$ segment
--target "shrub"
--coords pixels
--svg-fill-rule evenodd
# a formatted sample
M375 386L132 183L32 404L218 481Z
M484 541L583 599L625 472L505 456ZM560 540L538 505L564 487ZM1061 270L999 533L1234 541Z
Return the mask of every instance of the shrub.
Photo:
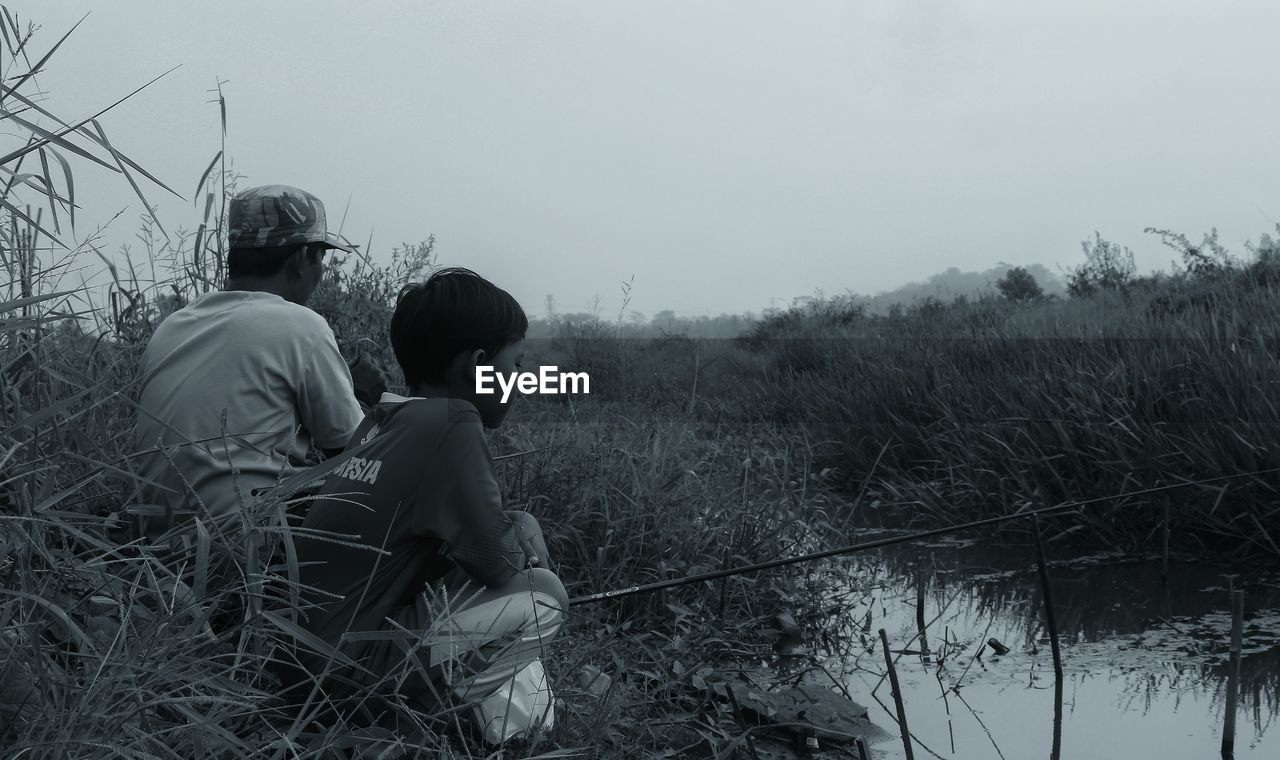
M1005 299L1015 302L1024 302L1041 298L1043 294L1043 290L1033 276L1023 267L1014 267L1009 270L1004 277L997 282L997 287Z
M1192 279L1208 280L1220 278L1239 269L1239 260L1228 252L1219 242L1216 227L1204 236L1200 245L1192 244L1185 235L1160 228L1148 227L1143 230L1159 236L1163 244L1178 252L1182 256L1184 273Z
M1068 293L1074 297L1084 297L1098 290L1125 290L1136 272L1133 253L1127 248L1105 241L1096 230L1093 244L1086 240L1081 243L1086 259L1085 263L1072 270L1068 276Z
M1264 233L1256 246L1246 243L1246 247L1253 255L1253 261L1245 268L1246 275L1251 284L1257 287L1272 287L1280 283L1280 240L1275 240L1269 235ZM1280 233L1280 223L1276 230Z
M398 366L390 347L388 328L400 288L406 284L426 278L437 266L434 249L435 237L431 236L415 245L405 244L391 252L391 264L385 266L372 262L365 253L336 257L327 268L323 279L307 305L325 318L333 330L340 350L350 361L365 356L386 373L393 382L399 382Z

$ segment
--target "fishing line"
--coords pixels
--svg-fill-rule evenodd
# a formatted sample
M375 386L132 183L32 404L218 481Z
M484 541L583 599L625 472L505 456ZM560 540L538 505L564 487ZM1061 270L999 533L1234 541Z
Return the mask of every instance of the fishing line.
M1179 488L1280 472L1280 468L1267 469L1162 486L1131 492L1101 497L988 518L966 523L897 536L734 568L729 568L680 578L661 581L582 596L570 600L571 606L591 603L681 586L810 561L934 537L990 525L1121 499L1158 493Z

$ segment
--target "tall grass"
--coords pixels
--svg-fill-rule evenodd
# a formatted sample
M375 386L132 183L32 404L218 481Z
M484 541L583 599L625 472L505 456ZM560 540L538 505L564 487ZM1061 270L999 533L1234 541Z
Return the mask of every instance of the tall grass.
M1274 429L1275 256L1266 249L1249 265L1100 291L1086 298L1017 307L991 299L948 305L935 301L879 319L839 301L819 301L768 320L739 344L669 335L655 340L623 339L618 325L581 321L534 349L537 361L593 374L591 397L524 400L493 441L506 494L541 520L558 570L573 596L775 557L836 538L852 507L828 488L833 477L851 488L870 475L877 496L910 505L919 519L955 519L1162 482L1276 465L1267 442ZM5 51L0 118L28 139L2 160L0 250L9 281L0 314L0 747L29 756L375 756L394 748L407 755L486 755L457 729L456 713L416 714L401 705L402 732L392 736L356 714L328 709L319 691L303 704L283 700L268 663L312 643L291 622L299 611L289 505L274 497L221 521L202 520L199 536L170 563L119 534L123 523L156 507L139 502L131 434L140 358L153 329L173 310L222 283L226 200L238 183L219 149L198 182L194 231L163 227L143 188L164 187L112 144L97 119L60 119L29 94L53 56L29 55L32 37L5 9L0 29ZM706 697L705 667L759 658L770 650L763 624L785 604L804 622L819 617L814 576L744 578L572 611L564 642L547 653L553 684L564 700L558 728L522 749L524 755L571 749L592 757L713 753L732 744L723 708ZM363 352L387 371L395 367L385 335L395 291L435 267L434 239L396 250L388 266L358 254L332 266L312 305L331 322L343 353ZM1276 518L1267 482L1239 482L1225 492L1188 494L1172 511L1180 540L1264 553L1275 552ZM101 253L96 232L75 245L65 238L76 213L73 161L112 167L145 204L140 252L124 251L124 264ZM1096 541L1143 543L1157 513L1137 503L1075 517ZM94 258L105 262L112 280L97 300L60 284L75 268ZM613 671L616 689L600 697L577 687L572 675L584 662Z
M425 715L398 704L393 687L382 705L398 717L400 731L389 735L365 715L329 708L323 690L284 700L270 662L315 645L292 622L299 609L289 504L271 497L218 521L200 517L196 538L164 561L120 528L157 507L140 502L131 431L142 352L154 328L172 311L221 284L225 249L225 202L238 183L218 150L197 184L194 232L163 226L143 192L145 170L110 146L100 124L60 119L38 107L55 129L29 125L28 149L3 161L12 179L2 198L8 215L0 241L12 285L0 307L0 710L0 744L6 755L66 757L307 757L493 754L457 731L457 711ZM821 530L822 514L806 477L809 453L786 439L706 439L690 419L659 425L624 420L598 402L572 420L554 405L528 404L496 441L508 493L543 521L558 569L574 594L773 555ZM563 716L555 732L525 748L529 757L554 745L601 757L666 746L643 720L695 699L671 668L724 659L746 646L777 592L728 584L719 617L706 613L717 594L698 589L575 612L565 635L570 645L547 653ZM344 353L363 352L385 368L393 367L385 336L394 294L405 281L420 278L434 266L434 240L395 251L388 267L361 256L337 261L314 297L313 307L330 321ZM136 248L105 256L97 230L78 246L58 237L77 209L70 159L113 164L147 208ZM613 671L619 680L614 696L604 700L575 687L572 672L584 661ZM58 279L88 261L102 260L111 279L96 298L84 287L61 291ZM32 40L5 11L6 66L17 66ZM693 734L710 749L728 741L712 709ZM11 105L36 76L4 71L4 102ZM22 174L22 162L46 158L66 174ZM17 201L24 189L46 205L44 214ZM586 363L615 361L603 343L596 356L574 355ZM623 711L617 698L663 700ZM679 406L688 409L683 366L678 368ZM33 56L28 72L46 68L53 58ZM227 103L217 92L223 128ZM10 128L25 125L3 110Z
M1247 265L1216 269L1212 277L1190 273L1148 278L1079 298L1019 306L993 298L958 304L924 303L891 318L870 318L830 302L762 324L743 344L768 360L767 380L751 387L744 409L757 410L753 418L805 428L836 443L823 462L840 470L850 485L859 482L887 444L877 475L885 498L913 505L909 517L960 521L1019 509L1184 481L1280 466L1271 442L1280 429L1280 364L1274 253L1264 249ZM1162 516L1151 504L1171 502L1175 533L1182 547L1280 555L1280 511L1274 504L1275 478L1257 478L1087 511L1063 519L1102 542L1143 546Z

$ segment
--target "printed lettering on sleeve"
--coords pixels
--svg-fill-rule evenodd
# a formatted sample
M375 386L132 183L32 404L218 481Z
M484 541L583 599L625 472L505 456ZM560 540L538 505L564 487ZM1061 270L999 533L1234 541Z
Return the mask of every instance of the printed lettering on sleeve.
M353 457L334 472L336 476L364 483L375 484L377 480L382 464L382 460Z

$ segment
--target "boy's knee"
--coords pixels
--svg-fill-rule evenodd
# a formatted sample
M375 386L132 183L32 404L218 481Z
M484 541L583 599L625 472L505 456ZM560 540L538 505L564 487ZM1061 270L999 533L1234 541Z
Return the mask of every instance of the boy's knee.
M551 597L559 610L567 609L569 602L568 595L561 581L555 573L545 568L535 567L517 573L498 586L489 587L486 598L497 598L512 595L527 595L532 592Z
M532 532L541 532L540 525L537 520L531 513L521 510L505 510L504 514L516 524L524 530Z
M569 606L569 597L560 579L551 571L544 568L534 568L527 571L530 579L532 590L544 594L553 598L561 611L566 610Z

